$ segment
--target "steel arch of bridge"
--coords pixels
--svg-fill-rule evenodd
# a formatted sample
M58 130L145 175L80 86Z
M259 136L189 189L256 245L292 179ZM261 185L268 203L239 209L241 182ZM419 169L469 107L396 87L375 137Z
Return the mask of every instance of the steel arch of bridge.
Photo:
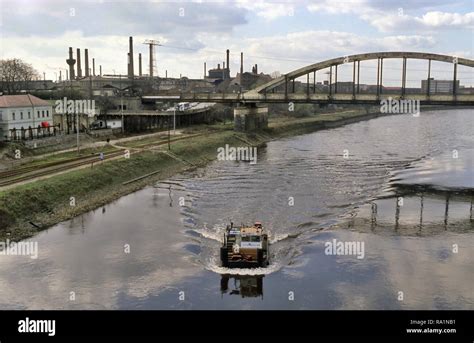
M474 68L474 60L458 57L431 53L415 52L376 52L344 56L320 62L295 70L248 91L235 93L219 93L207 92L203 93L189 92L182 92L174 94L142 96L143 101L200 102L206 102L251 105L270 103L329 103L352 104L379 104L382 99L406 99L407 59L428 60L427 88L425 93L408 93L410 99L420 101L421 104L434 105L457 105L474 106L474 94L458 94L457 79L458 65ZM445 62L452 65L453 71L453 88L452 93L440 93L430 94L431 61ZM401 91L394 92L385 90L382 85L383 77L383 59L403 59L402 71L402 80ZM360 67L360 61L377 60L377 84L376 93L363 93L359 91ZM352 64L352 92L337 92L337 67L344 64ZM316 90L316 71L331 68L328 91L322 92ZM306 92L295 92L295 79L307 75ZM312 93L310 88L309 75L314 72ZM280 92L275 92L275 88L284 85L284 95ZM335 69L334 80L332 70ZM291 82L293 89L289 90Z
M289 83L293 81L293 91L294 89L294 80L302 76L307 75L307 93L310 94L309 81L309 75L313 72L313 92L315 92L316 72L323 69L330 68L330 74L329 91L331 96L332 90L332 69L335 68L335 91L337 94L337 66L350 63L353 63L353 95L359 93L360 61L377 60L377 96L381 93L382 86L383 64L384 59L403 59L402 74L402 96L405 96L406 82L406 68L408 59L420 59L429 61L427 83L428 81L427 94L429 96L430 87L429 82L431 75L431 61L437 61L449 63L453 64L453 95L456 95L457 67L459 65L474 67L474 60L453 56L430 53L416 52L375 52L373 53L368 53L345 56L323 61L307 66L298 69L281 76L271 81L246 92L244 94L248 96L252 94L265 94L279 86L285 85L285 98L289 92Z

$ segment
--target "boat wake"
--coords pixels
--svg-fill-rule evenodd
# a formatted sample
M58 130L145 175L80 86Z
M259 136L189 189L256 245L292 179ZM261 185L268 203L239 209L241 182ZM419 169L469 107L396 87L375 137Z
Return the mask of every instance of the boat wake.
M222 267L219 256L219 248L224 240L224 234L227 229L223 226L216 225L210 228L205 225L200 229L193 229L191 230L202 238L201 243L202 247L200 259L205 269L209 270L218 274L233 275L247 275L251 276L266 275L273 273L281 269L283 265L280 250L275 245L276 244L289 239L296 238L298 235L287 233L275 233L268 229L270 244L274 245L272 249L270 249L271 256L270 261L270 265L266 267L252 268L232 268Z
M228 275L247 275L251 276L266 275L273 273L281 269L282 265L278 263L275 263L271 261L269 266L264 268L229 268L220 266L220 260L216 257L212 257L205 266L206 269L214 272L219 274Z

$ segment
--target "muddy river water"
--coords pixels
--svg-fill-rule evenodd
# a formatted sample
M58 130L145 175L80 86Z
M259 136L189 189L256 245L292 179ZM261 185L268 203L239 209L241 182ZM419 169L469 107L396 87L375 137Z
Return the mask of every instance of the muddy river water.
M273 141L258 150L258 163L227 161L216 161L203 168L182 174L136 192L107 205L46 230L28 240L37 243L38 257L0 255L0 309L474 309L474 226L472 208L474 189L474 118L472 109L421 112L419 117L405 115L387 116L334 129ZM229 269L220 267L219 250L225 225L231 221L249 223L258 220L270 231L271 244L271 266L261 269ZM336 249L348 242L353 242L357 250Z

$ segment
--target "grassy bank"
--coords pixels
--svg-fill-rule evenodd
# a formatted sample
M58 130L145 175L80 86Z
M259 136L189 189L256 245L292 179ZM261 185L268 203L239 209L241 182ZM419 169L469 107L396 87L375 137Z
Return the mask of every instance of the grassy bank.
M247 142L252 145L259 145L269 140L285 136L307 133L320 129L341 125L354 120L361 120L370 118L366 112L349 111L347 112L293 119L285 118L278 118L270 121L268 130L260 134L247 134L234 132L229 125L214 125L208 134L172 143L172 152L179 160L164 153L166 146L160 150L152 150L132 155L129 159L125 157L88 168L73 171L47 179L37 181L0 192L0 240L6 239L17 240L29 237L41 230L85 212L99 207L158 180L167 178L186 169L203 166L217 157L216 149L227 144L234 146L241 146ZM150 172L155 174L131 183L127 182ZM75 206L70 205L71 196L75 198Z

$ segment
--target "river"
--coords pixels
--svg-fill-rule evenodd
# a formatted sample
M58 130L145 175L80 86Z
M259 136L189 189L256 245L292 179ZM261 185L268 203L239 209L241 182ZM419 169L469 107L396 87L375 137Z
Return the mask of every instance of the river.
M105 206L50 228L26 241L38 244L38 257L0 255L0 309L474 309L474 227L472 208L474 189L474 118L472 109L425 111L418 117L407 115L386 116L341 127L274 141L258 149L258 162L215 161L204 168L184 173L121 198ZM271 266L260 269L227 269L219 266L219 248L224 228L229 222L250 224L258 219L269 229L271 244ZM356 251L328 251L328 244L354 242L360 248Z

